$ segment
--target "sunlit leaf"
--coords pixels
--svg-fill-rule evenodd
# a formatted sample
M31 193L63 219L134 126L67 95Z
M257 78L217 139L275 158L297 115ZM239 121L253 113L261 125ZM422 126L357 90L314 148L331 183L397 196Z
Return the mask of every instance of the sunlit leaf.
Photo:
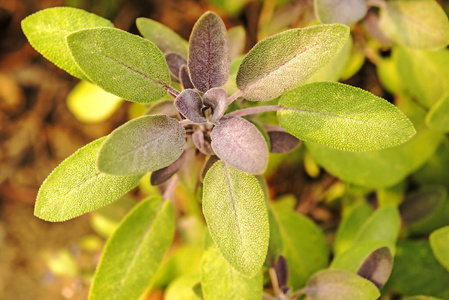
M449 94L435 103L431 108L426 118L426 123L432 128L442 131L446 133L449 132Z
M175 98L174 104L180 113L185 117L193 122L198 123L205 123L206 121L201 114L202 109L203 105L202 99L198 92L192 89L185 89Z
M433 232L432 233L429 238L431 247L434 254L436 258L440 263L443 266L449 271L449 226L445 226Z
M98 155L97 164L99 169L109 174L120 175L126 174L131 175L143 174L166 167L180 157L184 150L185 138L185 130L176 120L163 115L156 115L154 116L144 116L130 121L115 129L108 137L103 144Z
M194 290L194 286L199 283L199 275L187 275L189 276L184 276L176 278L167 288L164 294L164 300L201 300L201 298L195 294Z
M256 178L252 175L241 172L218 160L208 171L204 180L202 205L205 218L212 238L223 256L236 270L245 275L251 277L258 273L265 259L267 253L269 236L269 227L267 211L263 192Z
M367 11L367 3L363 0L342 0L338 1L330 0L315 0L314 5L315 13L320 22L329 24L332 23L340 23L349 25L358 21L366 15Z
M358 242L372 240L380 240L388 242L392 244L396 242L398 236L401 223L399 212L397 207L393 205L387 205L377 209L374 213L369 216L369 217L359 229L356 237L354 242L357 243Z

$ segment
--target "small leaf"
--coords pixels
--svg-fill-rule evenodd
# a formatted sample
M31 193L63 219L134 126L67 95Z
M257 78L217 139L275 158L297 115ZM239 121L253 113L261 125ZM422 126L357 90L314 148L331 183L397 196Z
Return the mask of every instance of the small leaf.
M211 135L212 142L211 145L214 151L219 158L234 167L244 172L254 174L262 174L266 168L268 160L268 149L265 140L259 130L250 122L240 117L231 117L213 128Z
M200 130L196 130L192 135L192 139L195 145L203 154L208 155L215 155L215 154L211 146L210 141L206 140L204 136L204 133Z
M135 175L142 174L160 169L168 166L181 156L184 150L185 138L185 130L176 120L162 115L144 116L130 121L114 130L108 137L103 144L98 155L97 162L98 168L104 172L115 175L131 174Z
M101 138L81 148L65 160L49 175L40 188L38 193L34 212L36 216L47 221L58 222L69 220L85 213L96 209L115 201L137 185L142 176L131 176L127 177L119 176L112 176L99 172L96 168L95 162L99 149L105 138Z
M195 90L191 89L186 89L181 92L176 98L174 102L175 106L182 115L191 121L195 123L205 123L206 121L201 114L203 105L202 99L200 95Z
M282 289L282 288L287 287L288 282L289 278L289 270L287 261L284 256L280 255L276 261L275 265L274 267L279 287Z
M149 40L155 44L160 48L162 52L166 53L171 52L177 53L187 59L188 47L188 42L182 38L176 33L173 30L158 22L147 18L137 18L136 23L138 29L142 36Z
M230 67L230 61L228 39L225 25L218 15L212 12L206 12L197 21L192 31L189 42L189 52L188 65L192 82L199 91L204 92L212 88L223 86L228 79Z
M269 237L269 229L268 216L263 192L256 178L252 175L241 172L218 160L209 170L204 180L203 191L203 212L211 235L218 248L226 260L238 271L244 275L250 277L255 276L261 268L267 253Z
M449 94L435 103L431 108L426 117L426 123L432 128L448 133L449 131Z
M77 31L67 36L67 43L75 61L92 82L109 92L128 100L139 103L149 103L166 95L171 81L169 70L162 52L152 43L144 39L121 30L112 28L95 28Z
M164 168L154 171L151 175L150 179L151 185L158 185L163 183L172 177L181 167L182 166L185 159L185 152L183 152L183 154L176 160L168 166Z
M262 272L259 271L254 277L249 278L241 274L232 268L226 261L215 246L211 246L207 250L203 258L201 266L201 284L203 295L205 300L232 300L237 299L254 300L258 300L262 299L263 287L263 279Z
M377 249L368 256L360 267L357 271L358 275L369 280L375 284L378 289L383 287L387 281L390 275L392 269L393 263L393 258L391 253L388 247L382 247Z
M46 58L62 69L66 71L70 74L81 79L90 80L77 65L72 56L66 42L66 37L73 32L82 29L96 27L114 27L110 21L91 13L79 9L67 7L56 7L42 10L25 18L21 23L22 29L30 43L34 48Z
M213 114L211 118L210 117L210 121L214 123L218 123L221 118L224 114L226 110L228 102L227 101L227 96L226 91L220 88L212 88L205 93L203 97L203 103L205 106L209 106L212 108Z
M300 142L297 138L290 134L284 131L278 130L280 131L272 131L268 130L267 132L270 140L271 149L269 150L273 153L286 153L292 151L299 146Z
M412 1L404 0L395 0L391 1L385 1L380 12L380 27L388 37L399 44L409 47L425 49L434 49L443 48L447 46L449 42L449 25L448 18L440 5L436 1L422 0L416 0Z
M187 61L180 55L176 53L170 52L164 55L165 58L167 62L167 64L170 70L171 75L176 78L178 78L179 74L180 71L182 66L187 65Z
M317 273L311 277L305 289L305 293L313 300L327 300L331 299L336 300L359 299L370 300L370 299L374 300L380 298L380 292L371 282L359 276L344 270L325 270Z
M237 74L237 86L243 93L244 99L252 101L268 101L277 97L283 93L300 85L331 60L343 47L349 35L349 29L346 25L334 24L313 26L302 29L295 29L289 30L263 40L254 46L242 61Z
M179 72L180 72L178 76L180 80L181 86L182 84L183 89L193 89L195 88L192 82L191 83L190 75L188 69L189 68L185 65L186 66L182 66Z
M329 24L332 23L340 23L349 25L358 21L366 15L367 11L367 3L363 0L342 0L338 1L330 0L315 0L314 3L315 13L320 22Z
M174 212L170 202L166 201L162 204L157 196L140 203L122 222L119 227L107 243L96 271L90 292L89 300L100 299L138 299L150 284L163 258L171 243L174 233ZM143 266L145 266L145 272L141 272Z
M439 263L443 266L449 271L449 226L446 226L432 232L429 238L431 247L434 254Z
M416 132L410 120L395 106L383 99L363 90L335 82L319 82L302 86L283 95L280 100L279 105L284 108L277 112L280 125L290 133L302 140L307 141L317 142L333 148L348 151L369 151L397 146L409 140Z

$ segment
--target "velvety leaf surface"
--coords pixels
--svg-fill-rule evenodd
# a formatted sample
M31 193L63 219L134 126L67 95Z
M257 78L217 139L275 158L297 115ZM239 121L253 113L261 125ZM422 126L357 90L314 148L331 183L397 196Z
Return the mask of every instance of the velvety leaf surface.
M432 128L442 131L446 133L449 132L449 94L435 103L431 108L426 118L426 123Z
M178 111L174 105L174 101L172 100L160 100L162 101L158 101L150 106L145 113L147 115L168 115L166 116L171 117L175 118L179 116Z
M283 246L283 255L286 259L288 263L290 272L289 286L295 289L303 287L306 283L309 277L317 271L326 268L328 262L329 252L325 238L322 232L311 220L289 208L284 207L281 203L276 202L273 206L273 214L279 225L279 229L281 233Z
M446 47L449 42L449 25L448 18L443 9L436 1L424 0L415 0L411 1L405 0L394 0L392 1L386 1L380 12L380 27L388 37L399 44L409 47L427 49L436 49Z
M185 130L176 120L162 115L156 115L154 116L145 116L129 121L116 129L110 134L103 144L98 155L97 163L98 169L109 174L120 175L126 174L131 175L143 174L166 167L180 157L184 150L185 138Z
M209 170L204 180L202 205L204 214L211 236L224 258L237 270L245 276L252 277L258 273L265 259L267 253L269 236L269 227L267 211L263 192L256 178L252 175L241 172L218 160Z
M300 142L297 138L290 134L284 131L267 131L270 141L270 152L275 153L285 153L289 152L293 150L299 146Z
M188 42L182 38L176 33L173 30L158 22L147 18L136 18L136 24L138 29L142 36L157 45L157 47L161 49L161 51L165 53L170 52L178 53L185 58L187 58L188 50Z
M191 89L186 89L181 92L175 99L174 104L180 113L185 117L193 122L198 123L205 123L206 121L201 114L201 112L203 105L202 99L200 95L195 90Z
M214 127L211 134L212 141L211 146L218 157L225 162L237 169L244 172L254 174L262 174L266 168L268 160L268 148L264 138L258 129L251 122L239 117L231 117Z
M229 265L215 246L211 246L207 250L203 258L201 266L201 283L204 299L205 300L232 300L236 299L255 300L261 300L263 290L262 273L260 270L254 277L249 278L239 273Z
M237 87L243 92L243 96L246 100L257 101L267 101L275 98L283 93L296 87L302 83L330 61L343 47L349 35L349 28L343 24L313 26L302 29L296 29L288 30L263 40L254 46L242 61L237 74Z
M380 292L371 282L355 274L342 270L325 270L319 272L310 278L305 289L306 294L313 300L330 300L328 299L339 300L355 299L374 300L379 298Z
M142 38L118 29L110 28L94 28L74 32L67 37L68 46L76 63L92 82L109 92L128 100L140 103L148 103L158 99L167 94L167 90L171 81L169 70L162 52L152 43Z
M152 185L158 185L163 183L172 177L181 167L185 159L185 151L180 157L168 166L164 168L155 171L151 173L150 181Z
M220 119L224 114L226 110L227 106L227 95L226 91L220 88L212 88L205 93L203 97L203 101L204 105L209 106L212 108L213 113L211 118L210 119L211 122L218 123Z
M329 24L332 23L340 23L349 25L358 21L366 15L367 11L367 3L363 0L342 0L338 1L330 0L315 0L314 3L315 14L320 22Z
M211 146L210 142L205 139L204 136L203 132L200 130L196 131L192 134L192 139L195 145L203 154L208 155L215 155L215 154Z
M150 284L162 260L172 241L174 233L174 214L172 205L168 200L162 204L157 196L140 203L122 222L119 227L107 243L96 271L89 296L89 300L100 299L138 299ZM141 272L144 265L145 272Z
M434 254L439 263L443 266L449 271L449 226L446 226L435 231L431 234L429 238L431 247Z
M279 105L284 108L277 112L280 125L290 133L302 140L320 143L333 148L348 151L366 151L392 147L402 144L411 138L416 132L410 120L397 108L389 102L366 91L339 83L329 82L320 82L305 85L284 94L279 101Z
M173 77L178 78L180 70L183 65L187 65L187 62L185 58L178 54L177 53L169 52L164 55L165 58L171 74Z
M108 20L80 9L65 7L56 7L42 10L29 16L22 21L21 25L24 32L31 45L46 58L62 69L74 76L86 80L90 80L77 65L72 56L66 42L66 37L73 32L82 29L96 27L114 27L112 23Z
M191 81L189 72L187 66L182 66L180 70L179 76L180 82L184 90L185 89L194 89L193 83Z
M228 38L225 26L219 16L212 12L205 12L198 20L194 26L189 41L189 52L188 65L190 72L191 80L194 85L199 91L204 92L212 88L224 85L228 79L230 67L230 56L229 51Z
M36 216L45 220L55 222L65 221L108 204L116 200L122 196L137 185L142 176L130 176L128 177L108 175L97 170L95 162L99 149L105 138L101 138L85 146L77 151L61 163L47 178L39 189L34 212Z
M372 252L365 260L357 271L358 275L369 280L375 284L378 289L383 287L387 281L390 275L392 269L393 263L393 258L391 252L388 247L381 247Z

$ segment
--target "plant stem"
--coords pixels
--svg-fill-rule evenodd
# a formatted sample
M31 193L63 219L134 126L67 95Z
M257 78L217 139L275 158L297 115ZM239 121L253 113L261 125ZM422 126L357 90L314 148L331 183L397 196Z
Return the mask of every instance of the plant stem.
M174 88L170 86L166 85L165 87L170 95L175 98L180 94L180 92Z
M227 99L227 104L229 105L231 103L243 94L243 91L241 90L239 90L236 92Z
M173 197L174 191L178 183L179 179L177 175L176 175L170 179L167 185L166 189L163 194L163 200L168 200L172 201Z
M372 6L382 8L386 8L387 5L385 1L381 0L367 0L367 4L368 6Z
M226 115L225 116L225 117L238 116L243 116L252 114L263 113L261 112L277 111L283 109L283 107L277 105L274 105L270 106L266 106L252 107L234 111Z

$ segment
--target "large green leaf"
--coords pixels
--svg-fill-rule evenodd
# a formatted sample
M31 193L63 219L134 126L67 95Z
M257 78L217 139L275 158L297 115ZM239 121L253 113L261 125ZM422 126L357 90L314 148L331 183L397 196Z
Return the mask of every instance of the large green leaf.
M238 299L253 300L258 300L262 298L263 284L262 280L263 278L261 271L257 272L255 276L251 278L246 277L238 272L228 264L219 251L215 246L211 246L207 250L203 257L201 268L201 283L204 299L205 300L231 300Z
M278 111L279 124L290 133L302 140L320 143L333 148L348 151L366 151L375 150L397 146L409 140L416 132L410 120L395 106L383 99L363 90L335 82L319 82L304 85L282 95L279 104L283 109Z
M295 289L302 287L305 285L309 277L317 271L326 267L328 263L329 252L323 232L308 218L284 206L282 202L275 202L273 206L273 213L279 225L280 230L283 242L283 255L287 260L290 272L289 285Z
M380 13L380 21L379 25L386 35L394 41L402 45L415 48L428 49L433 49L444 48L449 42L449 25L448 18L440 5L436 1L430 0L391 0L383 2Z
M90 80L77 65L71 55L66 42L66 37L77 30L95 27L114 27L110 21L98 16L79 9L67 7L56 7L42 10L29 16L22 21L21 25L23 30L31 45L46 58L51 61L56 65L74 76L86 80Z
M442 98L433 105L430 110L426 118L426 123L432 128L442 131L446 133L449 132L449 95Z
M434 254L436 258L440 263L443 266L449 271L449 226L446 226L435 231L431 234L429 238L431 247Z
M160 197L153 197L137 205L122 222L106 245L95 274L90 292L89 299L117 299L138 299L150 284L162 260L172 241L174 233L174 214L171 202L167 201L161 204Z
M105 138L101 138L85 146L77 151L61 163L46 179L39 190L35 206L35 215L45 220L56 222L65 221L108 204L116 200L136 186L142 176L112 176L101 172L97 170L95 161L101 145Z
M267 255L269 236L269 227L267 210L264 198L264 194L256 178L252 175L240 171L218 160L209 170L204 180L203 193L203 212L211 235L218 248L228 262L242 274L251 277L258 273Z
M299 29L294 29L286 31L261 41L253 47L243 60L237 74L237 87L242 91L242 95L245 99L253 101L267 101L275 98L286 91L297 87L330 61L343 47L349 35L349 27L339 24L320 25Z
M358 21L363 18L366 14L368 8L365 0L342 0L338 1L330 0L314 0L314 5L315 13L320 22L329 24L330 23L340 23L349 25Z
M67 36L67 42L73 57L78 65L91 81L107 91L130 101L141 103L149 103L166 95L171 81L169 70L163 54L152 42L118 29L110 28L93 28L78 31Z
M166 167L180 157L184 150L185 140L185 131L178 121L163 115L155 115L151 116L144 116L130 121L114 130L108 137L103 144L98 155L97 164L99 170L106 173L116 175L134 175L143 174Z

